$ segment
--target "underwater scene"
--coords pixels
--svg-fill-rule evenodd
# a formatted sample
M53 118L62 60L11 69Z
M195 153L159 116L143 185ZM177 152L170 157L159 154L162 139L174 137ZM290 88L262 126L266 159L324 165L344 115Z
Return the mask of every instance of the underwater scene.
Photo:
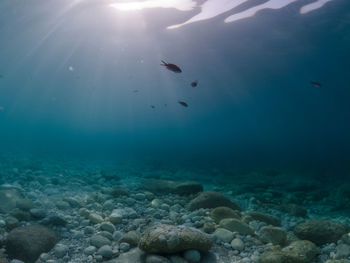
M316 263L350 263L350 0L0 0L0 263Z

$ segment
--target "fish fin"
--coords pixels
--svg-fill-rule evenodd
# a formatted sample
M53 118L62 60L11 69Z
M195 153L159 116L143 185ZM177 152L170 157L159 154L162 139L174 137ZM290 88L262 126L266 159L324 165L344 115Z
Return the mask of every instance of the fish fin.
M164 61L162 60L161 61L163 64L160 65L166 66L168 64Z

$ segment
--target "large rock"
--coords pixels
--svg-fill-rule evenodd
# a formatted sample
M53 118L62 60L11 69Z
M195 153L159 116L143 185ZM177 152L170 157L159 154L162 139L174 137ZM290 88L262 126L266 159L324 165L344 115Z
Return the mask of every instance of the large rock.
M189 195L196 194L203 191L203 188L201 184L194 182L185 182L183 183L179 183L175 186L174 193L180 195Z
M298 240L293 242L288 246L282 249L282 251L290 261L288 262L303 263L307 263L312 262L315 258L318 252L318 250L315 244L309 241L305 240Z
M227 197L217 192L211 191L205 191L200 194L190 202L189 207L191 211L202 208L214 208L222 206L228 207L234 210L241 210L241 208Z
M229 218L227 218L220 221L220 227L224 228L231 231L232 232L238 232L239 234L246 235L253 235L254 233L254 231L245 223L237 219Z
M16 207L18 201L22 200L22 196L18 190L9 188L10 189L0 189L0 213L4 213L5 214L9 212L14 208Z
M282 228L281 227L265 226L260 229L260 233L259 234L260 240L264 242L265 243L272 243L275 245L282 245L286 242L287 238L287 232Z
M142 233L139 243L139 248L149 253L174 253L184 251L190 249L194 249L202 251L206 251L210 249L212 245L212 242L209 236L197 229L189 227L181 226L176 226L170 225L161 224L154 226L147 229Z
M280 250L279 247L273 247L269 250L262 253L259 258L259 263L308 263L313 262L317 254L317 247L312 242L305 240L299 240L293 242L288 246Z
M233 218L240 219L241 217L239 212L228 207L217 207L211 211L210 216L216 223L219 223L222 219L229 218Z
M14 258L19 259L25 262L30 263L35 262L41 253L47 252L53 248L57 241L57 237L55 232L43 226L37 225L31 225L33 226L20 227L13 229L9 234L5 242L6 247L6 251L10 258Z
M182 195L189 195L196 194L199 192L203 191L203 188L201 184L194 182L177 182L169 180L165 180L155 179L157 180L152 180L148 181L143 185L140 187L143 189L151 192L157 194L163 193L164 194L172 193Z
M254 219L259 221L264 222L267 224L275 226L279 226L281 225L281 221L278 217L264 213L255 211L251 211L247 213L247 215Z
M340 224L330 220L322 219L320 220L310 220L303 223L298 224L294 229L294 233L298 238L303 239L309 240L313 242L318 245L321 245L327 243L335 242L341 238L343 234L347 233L348 228L344 225Z
M118 258L105 262L108 263L145 263L146 253L141 250L137 248L134 249L133 249L128 252L121 254Z

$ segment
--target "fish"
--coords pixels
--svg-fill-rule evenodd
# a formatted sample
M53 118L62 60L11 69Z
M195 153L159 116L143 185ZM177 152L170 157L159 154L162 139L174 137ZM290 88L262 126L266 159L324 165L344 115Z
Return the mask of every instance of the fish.
M134 93L136 93L140 91L136 89L137 90L133 90Z
M161 60L161 62L164 64L161 64L161 65L166 67L167 69L176 73L181 73L182 71L177 65L169 63L164 62L166 61Z
M186 102L182 101L178 101L179 104L185 107L188 107L188 104Z
M150 106L153 110L155 107L154 105L150 105Z
M197 87L198 83L198 81L196 80L192 82L191 85L193 87Z
M311 81L311 84L315 87L321 87L322 86L321 83L313 81Z

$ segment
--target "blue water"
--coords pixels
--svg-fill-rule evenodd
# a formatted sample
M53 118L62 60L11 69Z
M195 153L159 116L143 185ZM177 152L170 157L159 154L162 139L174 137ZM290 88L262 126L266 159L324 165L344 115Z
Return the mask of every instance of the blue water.
M203 166L231 166L238 169L258 167L295 169L322 173L336 170L338 175L344 175L349 165L350 149L350 88L349 84L350 56L350 2L345 0L334 0L308 13L300 14L301 7L316 1L298 0L276 9L263 9L252 16L228 23L224 21L230 16L268 1L244 1L235 8L222 11L219 15L172 29L166 27L183 23L200 13L202 1L184 11L172 8L148 8L136 11L122 11L110 6L119 1L24 1L2 0L0 4L0 138L1 152L36 155L110 159L145 160ZM184 72L176 74L159 65L161 59L180 66ZM198 79L199 85L193 89L189 83ZM182 107L177 101L185 101L190 107ZM311 81L321 82L321 87L312 86ZM280 4L288 1L274 1Z

